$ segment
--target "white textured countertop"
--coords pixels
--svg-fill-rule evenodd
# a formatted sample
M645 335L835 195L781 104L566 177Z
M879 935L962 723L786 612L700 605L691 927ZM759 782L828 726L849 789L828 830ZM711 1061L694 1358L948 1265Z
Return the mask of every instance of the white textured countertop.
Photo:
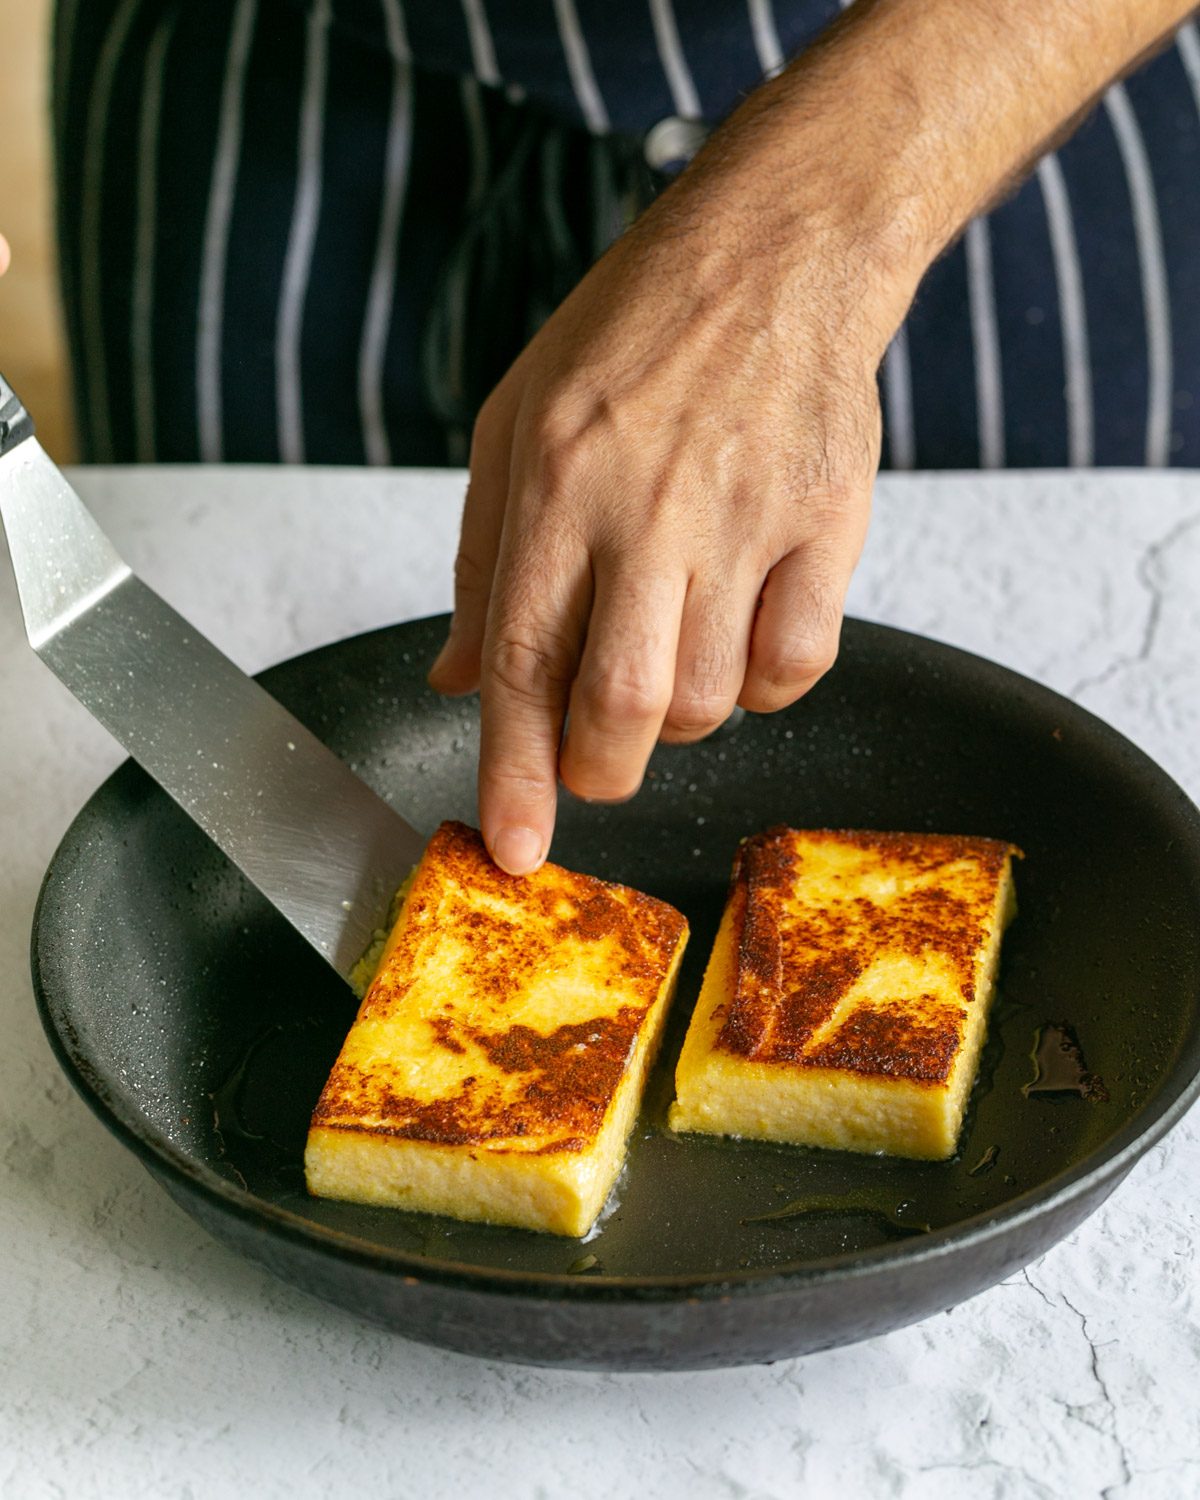
M0 1496L140 1499L266 1496L483 1497L866 1497L1186 1497L1200 1495L1200 1123L1195 1114L1148 1156L1096 1217L1024 1273L938 1318L865 1344L768 1367L685 1375L601 1376L492 1365L410 1344L281 1284L209 1239L98 1124L58 1072L36 1017L28 972L27 941L41 874L71 817L120 753L24 646L9 571L0 568ZM927 633L995 658L1076 697L1127 733L1200 798L1200 475L910 476L881 480L874 529L850 598L853 612ZM446 606L462 476L324 471L82 471L78 487L135 568L250 670L325 641Z

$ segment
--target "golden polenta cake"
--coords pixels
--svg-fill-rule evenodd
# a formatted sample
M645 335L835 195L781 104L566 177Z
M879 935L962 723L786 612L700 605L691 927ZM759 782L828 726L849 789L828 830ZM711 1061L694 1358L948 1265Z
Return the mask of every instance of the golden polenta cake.
M305 1158L307 1185L313 1195L412 1209L578 1236L588 1233L618 1176L689 931L683 917L669 905L637 891L548 864L529 877L511 877L492 863L477 832L459 823L444 823L432 837L414 874L372 981L312 1116Z
M744 840L736 857L730 894L679 1062L670 1123L674 1130L732 1135L936 1160L953 1154L982 1046L1004 929L1016 912L1011 863L1021 853L1011 844L987 838L857 831L799 831L780 827Z

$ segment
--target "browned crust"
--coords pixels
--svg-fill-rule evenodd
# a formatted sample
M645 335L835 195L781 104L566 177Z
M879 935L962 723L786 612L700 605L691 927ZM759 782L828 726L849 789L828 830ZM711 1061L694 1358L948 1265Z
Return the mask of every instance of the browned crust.
M927 994L918 1013L901 1008L887 1010L864 1007L856 1010L832 1036L806 1053L801 1061L806 1066L839 1069L880 1077L891 1077L919 1083L946 1083L961 1041L962 1008L941 1002Z
M976 962L1004 866L1017 850L1003 841L967 836L824 830L800 833L780 826L743 841L735 863L730 899L735 958L733 990L714 1045L723 1051L758 1062L841 1069L867 1075L940 1085L948 1079L961 1039L965 1009L926 997L916 1008L859 1009L818 1046L811 1045L813 1035L831 1019L842 998L879 951L900 951L919 956L935 950L953 965L965 1007L974 998ZM827 839L876 853L917 876L968 860L972 867L965 894L934 885L911 891L882 908L865 897L783 920L783 901L796 884L802 865L801 837L809 841Z
M477 1026L448 998L439 1014L428 1017L432 1045L457 1056L478 1048L493 1068L521 1081L515 1095L468 1075L454 1092L434 1100L420 1100L391 1090L382 1071L367 1073L339 1058L312 1113L312 1126L462 1146L512 1139L542 1143L524 1151L581 1151L593 1143L688 924L680 913L665 903L635 890L549 864L532 877L511 877L491 862L479 833L460 823L446 822L432 836L407 901L400 930L360 1008L359 1019L383 1015L403 1004L419 959L419 940L434 922L468 945L467 960L460 972L467 987L501 1010L565 944L611 939L619 953L622 989L631 998L615 1012L561 1026L546 1035L522 1024L493 1030ZM471 903L479 894L518 898L531 920L514 922Z
M506 1072L527 1074L529 1080L519 1099L505 1099L498 1091L481 1089L477 1077L464 1078L458 1092L430 1101L396 1094L377 1077L346 1064L336 1064L313 1116L313 1124L328 1128L349 1129L438 1144L461 1146L510 1139L548 1138L538 1151L581 1151L595 1139L624 1070L646 1013L644 1008L622 1007L616 1016L563 1026L546 1036L521 1025L499 1033L472 1032L492 1063Z

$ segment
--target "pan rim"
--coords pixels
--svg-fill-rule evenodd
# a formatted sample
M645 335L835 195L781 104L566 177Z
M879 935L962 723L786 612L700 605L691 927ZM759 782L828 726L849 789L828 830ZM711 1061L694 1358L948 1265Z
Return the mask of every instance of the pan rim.
M72 1085L104 1125L157 1176L165 1175L189 1194L198 1193L226 1216L251 1224L322 1257L384 1272L411 1286L428 1285L489 1295L595 1303L725 1301L737 1297L794 1294L799 1287L842 1281L850 1283L977 1249L1118 1182L1200 1100L1200 1063L1189 1077L1179 1057L1158 1089L1119 1130L1072 1167L1016 1196L1000 1209L982 1212L915 1237L863 1250L794 1263L716 1273L680 1273L641 1276L517 1270L425 1257L324 1226L257 1196L190 1157L154 1128L127 1118L65 1033L43 976L40 943L44 910L52 883L70 852L77 826L96 797L131 765L128 759L103 780L71 820L50 861L40 887L31 930L31 974L40 1020L55 1056ZM847 617L852 632L918 640L937 655L968 660L1026 694L1053 704L1158 780L1162 791L1173 793L1190 824L1194 858L1200 871L1200 809L1172 776L1123 733L1081 705L1013 669L931 636ZM366 637L447 618L431 615L329 643L266 668L260 679Z

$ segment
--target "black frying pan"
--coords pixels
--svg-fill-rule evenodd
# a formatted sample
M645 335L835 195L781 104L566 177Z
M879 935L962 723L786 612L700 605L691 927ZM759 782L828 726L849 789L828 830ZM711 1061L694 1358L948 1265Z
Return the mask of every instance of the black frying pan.
M666 1044L636 1130L617 1208L591 1243L306 1198L300 1162L309 1112L355 1011L342 983L132 763L104 783L70 828L45 879L33 937L34 980L46 1030L69 1076L108 1127L137 1152L169 1193L216 1235L296 1284L417 1339L492 1357L597 1369L676 1369L774 1360L884 1332L959 1302L1033 1259L1087 1216L1196 1098L1200 1065L1200 815L1171 779L1109 727L1056 695L985 661L895 630L849 621L838 666L799 706L692 747L660 749L640 797L617 808L564 805L553 855L563 863L642 887L686 911L694 931ZM1006 941L1000 995L958 1158L941 1165L668 1134L664 1124L675 1058L721 909L732 854L741 835L777 823L976 833L1018 841L1020 914ZM424 688L423 673L445 626L432 619L377 632L311 653L265 673L267 686L404 811L431 826L444 816L472 817L477 720L473 703L445 703ZM1067 1022L1110 1097L1024 1092L1040 1027Z

